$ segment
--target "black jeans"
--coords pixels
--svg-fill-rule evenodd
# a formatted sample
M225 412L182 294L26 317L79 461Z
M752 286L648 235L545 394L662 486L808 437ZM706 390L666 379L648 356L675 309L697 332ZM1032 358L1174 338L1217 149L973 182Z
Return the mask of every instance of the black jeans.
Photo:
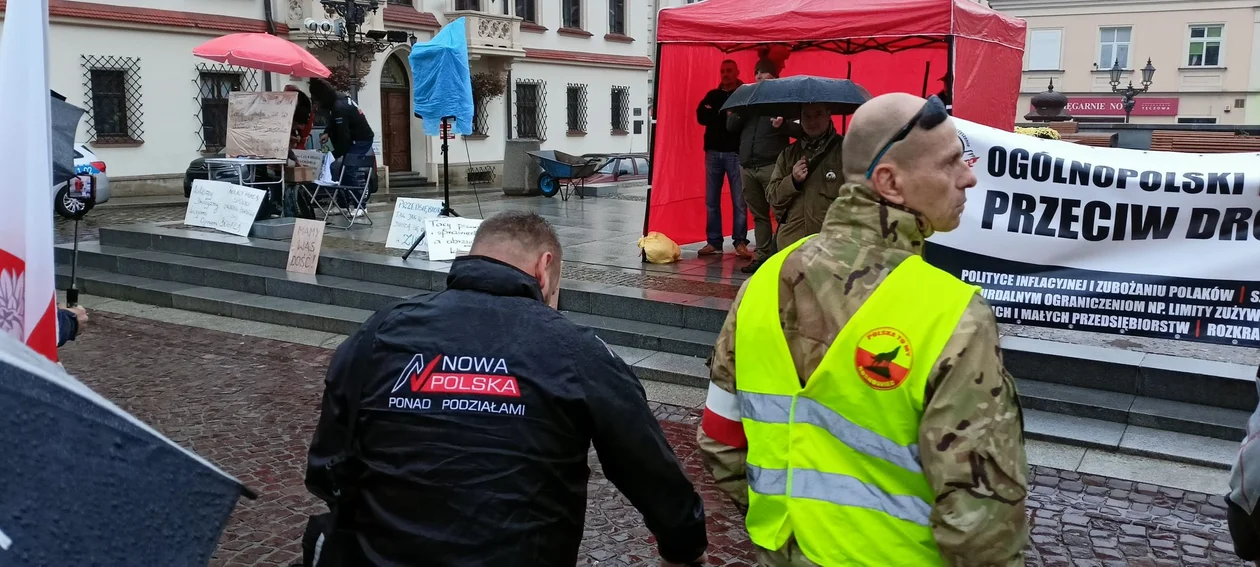
M1255 561L1260 555L1260 524L1254 514L1249 514L1240 506L1227 497L1226 501L1228 506L1227 519L1235 551L1239 558L1250 561Z

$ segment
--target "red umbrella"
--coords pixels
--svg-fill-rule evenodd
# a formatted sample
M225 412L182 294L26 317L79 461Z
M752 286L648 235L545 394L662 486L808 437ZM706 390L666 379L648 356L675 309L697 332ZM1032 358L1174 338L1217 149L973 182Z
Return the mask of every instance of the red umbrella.
M329 69L305 49L287 40L266 33L239 33L222 36L209 41L193 49L193 55L214 61L244 67L300 77L314 77L327 78L331 73Z

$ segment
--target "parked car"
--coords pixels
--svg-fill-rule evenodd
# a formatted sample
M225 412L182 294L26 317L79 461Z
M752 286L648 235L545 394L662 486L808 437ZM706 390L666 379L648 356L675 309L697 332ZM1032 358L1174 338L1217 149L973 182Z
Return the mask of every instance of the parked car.
M619 154L612 156L609 162L594 174L584 180L585 184L613 183L642 180L647 180L650 164L646 154Z
M186 171L184 181L184 196L190 199L194 179L208 179L206 159L211 158L225 158L223 151L215 154L197 158L191 161ZM238 179L236 169L229 167L216 168L214 180L236 183ZM253 168L246 168L244 182L249 183L253 182Z
M76 143L74 147L75 155L75 174L80 175L92 175L95 181L94 201L88 202L69 196L69 183L83 183L81 179L75 178L51 187L54 195L54 209L57 214L65 218L72 218L76 215L91 209L97 204L106 202L111 198L110 182L106 172L106 164L82 144Z

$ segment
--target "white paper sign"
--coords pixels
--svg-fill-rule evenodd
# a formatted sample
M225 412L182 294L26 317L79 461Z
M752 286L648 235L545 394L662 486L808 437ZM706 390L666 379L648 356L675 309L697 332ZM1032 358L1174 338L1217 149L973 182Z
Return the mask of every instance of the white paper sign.
M467 255L471 247L475 234L482 221L478 219L453 218L431 218L426 220L426 240L428 244L430 260L441 261L452 260L461 255Z
M303 167L307 167L317 171L321 170L324 161L325 153L313 150L293 150L294 155L298 166Z
M225 182L198 179L194 180L184 224L194 226L214 229L240 236L248 235L267 191L237 185Z
M326 223L315 220L298 218L295 223L288 260L286 267L287 271L309 274L316 273Z
M426 229L425 220L432 218L437 218L442 210L442 201L429 199L399 198L396 202L385 248L408 249L414 241L422 235ZM427 239L417 247L417 251L428 252Z

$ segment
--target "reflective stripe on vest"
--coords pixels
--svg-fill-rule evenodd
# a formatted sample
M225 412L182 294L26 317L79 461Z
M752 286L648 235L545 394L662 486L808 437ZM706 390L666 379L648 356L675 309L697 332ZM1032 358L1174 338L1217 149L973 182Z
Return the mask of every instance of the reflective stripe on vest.
M748 283L737 311L736 342L736 380L742 420L748 443L749 512L746 519L751 539L760 547L777 550L793 535L806 556L819 565L941 565L929 522L934 494L922 472L917 442L927 377L977 289L912 256L897 266L846 323L803 388L782 330L779 311L779 274L785 257L808 240L801 240L769 259Z

